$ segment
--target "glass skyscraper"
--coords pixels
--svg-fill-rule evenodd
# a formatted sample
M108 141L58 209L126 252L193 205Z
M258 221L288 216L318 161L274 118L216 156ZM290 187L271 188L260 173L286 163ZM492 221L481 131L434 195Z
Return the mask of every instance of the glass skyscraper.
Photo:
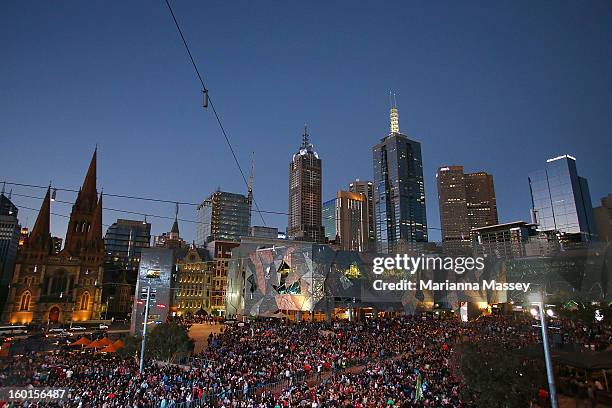
M150 247L151 233L151 224L136 220L119 219L107 229L104 239L105 246L104 283L102 294L103 302L106 308L105 318L116 317L124 317L131 311L134 289L137 279L142 249Z
M247 196L241 194L218 191L216 191L197 207L197 219L196 244L201 247L205 246L209 242L217 240L226 241L240 241L240 237L249 235L250 223L250 202Z
M543 170L533 172L528 176L532 200L532 209L535 221L540 231L554 231L579 236L582 241L592 241L596 236L592 205L587 180L577 174L576 159L568 154L551 159L548 159Z
M394 103L390 111L391 127L391 133L373 147L375 227L377 246L377 250L384 253L393 251L401 242L409 243L428 242L428 237L421 149L420 143L412 140L400 133L397 108Z
M323 203L322 210L322 225L323 223L326 238L330 241L335 241L337 233L336 228L336 198L330 200Z

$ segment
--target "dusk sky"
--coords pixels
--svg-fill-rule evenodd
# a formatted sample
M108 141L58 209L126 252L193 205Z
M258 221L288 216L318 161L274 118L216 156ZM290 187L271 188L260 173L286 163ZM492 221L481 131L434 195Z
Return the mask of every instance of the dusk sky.
M252 151L256 158L255 197L261 209L287 212L288 166L307 121L312 141L322 160L324 202L355 178L372 179L372 146L388 133L388 90L397 92L401 132L422 143L428 225L440 227L435 172L442 165L463 165L467 171L488 171L494 176L500 222L529 219L530 200L527 174L543 167L546 159L567 153L576 157L579 174L588 179L594 206L612 190L612 1L381 2L191 1L175 0L172 5L246 173ZM98 187L108 193L146 196L177 201L199 202L216 189L246 193L246 189L211 111L202 108L200 86L164 2L3 1L0 7L0 181L79 188L94 148L98 144ZM104 206L173 217L175 206L107 197ZM32 226L37 213L21 206L39 209L41 200L14 196L22 225ZM155 236L170 229L172 220L150 218ZM52 217L52 234L64 237L67 218ZM265 215L266 224L284 230L288 217ZM188 241L194 240L195 223L181 222L181 235ZM44 190L13 186L13 193L43 197ZM139 217L105 210L104 223L109 225L118 218ZM181 206L179 218L195 221L195 207ZM54 202L52 212L69 215L71 206ZM74 201L74 194L58 192L58 200ZM439 241L439 231L431 229L430 238ZM260 225L262 220L254 213L253 224Z

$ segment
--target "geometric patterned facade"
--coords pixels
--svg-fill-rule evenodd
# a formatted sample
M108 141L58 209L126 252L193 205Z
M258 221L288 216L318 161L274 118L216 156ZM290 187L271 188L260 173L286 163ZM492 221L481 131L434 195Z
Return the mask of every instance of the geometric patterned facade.
M468 283L494 280L499 283L532 283L531 290L536 291L542 288L553 291L561 287L572 289L564 291L566 299L610 300L610 271L612 246L608 245L607 251L595 250L584 252L575 252L573 257L541 257L523 258L523 263L516 267L517 259L507 260L487 258L483 269L470 271L459 274L452 270L437 269L419 270L413 276L405 271L386 271L381 275L373 274L373 259L381 254L337 251L326 245L277 240L265 242L248 239L233 251L228 276L227 312L231 314L254 316L273 316L286 311L317 312L331 312L337 308L373 308L379 311L392 311L413 314L417 309L425 310L437 307L457 310L463 302L477 303L482 306L513 301L518 304L528 302L528 295L522 292L489 289L469 290L417 290L381 291L374 290L374 280L389 282L431 280L438 283ZM540 268L536 270L528 262L539 262ZM447 256L440 254L427 254L426 257Z

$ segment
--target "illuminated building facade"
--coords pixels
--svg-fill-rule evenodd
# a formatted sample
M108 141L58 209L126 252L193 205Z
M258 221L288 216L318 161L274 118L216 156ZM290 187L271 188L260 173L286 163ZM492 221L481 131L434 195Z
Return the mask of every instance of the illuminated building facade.
M465 173L463 166L447 166L439 168L436 174L437 183L443 246L447 252L461 252L469 250L471 246L471 233L472 229L498 224L498 218L495 193L493 183L493 177L485 172Z
M14 323L27 323L31 322L49 324L100 319L100 310L104 255L104 244L102 236L102 196L97 194L96 181L96 151L93 155L83 184L72 208L64 247L60 253L54 254L50 230L51 200L51 191L48 189L34 226L17 258L8 298L7 305L4 310L4 320Z
M378 251L385 253L393 252L401 242L414 243L428 242L428 238L421 147L420 143L410 139L399 131L398 111L395 102L390 111L390 133L379 142L373 149L374 180L373 185L375 226L377 246Z
M322 223L322 162L310 141L308 132L305 127L300 149L293 156L289 168L289 210L287 234L290 239L323 243L325 239L325 232Z
M175 251L176 267L176 285L177 289L174 292L174 300L172 310L179 315L188 314L210 314L211 310L211 281L213 270L213 264L206 249L193 247L187 248L182 248Z
M240 242L240 237L249 235L250 224L251 220L250 214L251 202L247 196L240 194L220 191L216 191L201 203L197 208L196 244L201 247L214 240Z
M368 210L366 197L362 194L343 191L338 191L336 198L323 204L323 220L326 234L330 242L333 242L338 248L349 251L367 251L369 246L368 227Z
M232 250L241 244L239 242L221 241L213 241L208 243L206 248L212 261L209 296L210 300L210 312L214 315L223 315L227 312L225 307L227 283L227 276L229 265L229 261L232 256Z
M372 181L356 179L349 184L349 192L363 194L367 203L368 209L368 239L370 242L370 247L374 248L376 241L375 227L374 208L374 204L373 185Z
M141 252L141 257L137 282L132 310L130 332L133 335L141 335L144 325L144 321L147 298L147 292L149 289L149 311L147 324L164 323L167 319L169 311L172 305L173 297L173 288L175 285L175 249L171 248L143 248Z

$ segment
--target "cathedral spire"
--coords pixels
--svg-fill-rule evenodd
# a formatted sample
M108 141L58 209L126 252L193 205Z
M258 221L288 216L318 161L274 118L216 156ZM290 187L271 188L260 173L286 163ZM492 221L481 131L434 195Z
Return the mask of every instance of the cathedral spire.
M27 248L41 250L50 249L50 213L51 191L49 186L31 233L28 238L27 244Z
M400 133L399 126L399 116L397 106L396 95L390 92L389 96L390 100L390 131L392 135Z
M103 205L102 201L103 193L101 193L90 225L86 240L90 248L95 250L99 250L103 249L102 236L102 213Z
M87 195L93 193L97 195L96 187L97 155L97 145L96 147L91 160L89 166L86 176L81 189L81 193Z

